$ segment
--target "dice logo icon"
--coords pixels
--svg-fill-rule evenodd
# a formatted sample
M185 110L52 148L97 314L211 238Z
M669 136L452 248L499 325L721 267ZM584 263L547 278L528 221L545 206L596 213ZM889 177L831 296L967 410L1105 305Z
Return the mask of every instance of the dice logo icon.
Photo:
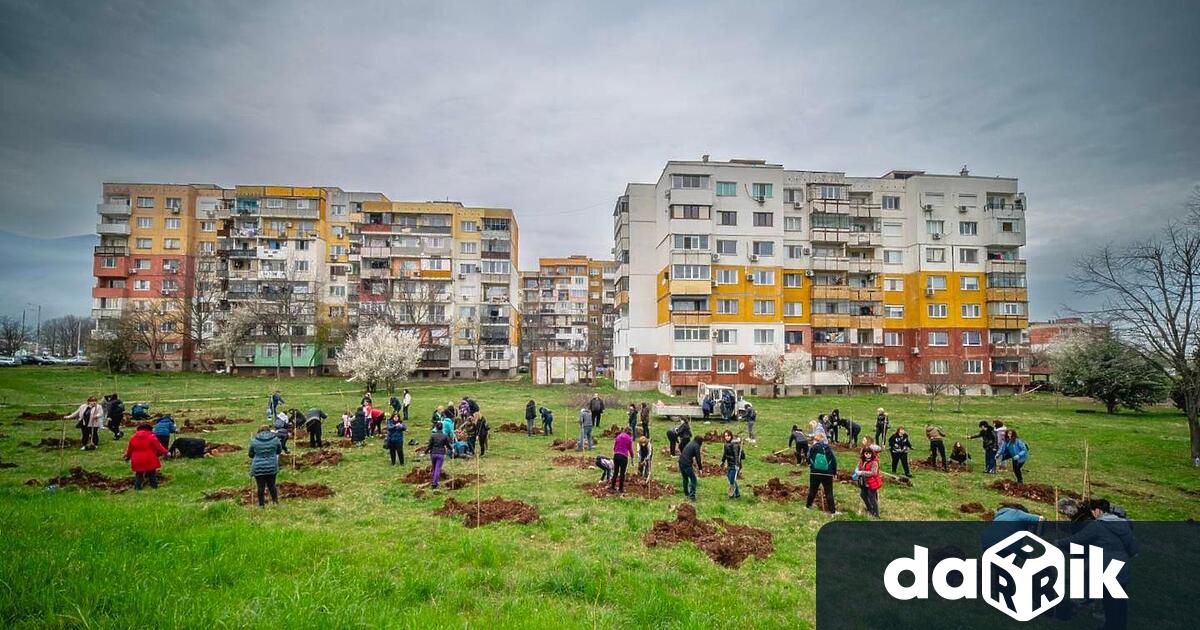
M1018 621L1029 621L1052 608L1063 600L1065 592L1066 559L1062 551L1031 533L1022 531L1015 533L987 549L982 556L982 594L987 603Z

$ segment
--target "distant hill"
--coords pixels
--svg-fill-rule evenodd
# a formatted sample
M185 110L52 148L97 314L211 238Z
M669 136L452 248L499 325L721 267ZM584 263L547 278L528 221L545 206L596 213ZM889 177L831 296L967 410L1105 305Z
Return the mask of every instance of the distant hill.
M97 242L96 235L83 235L53 239L37 239L0 231L0 295L5 297L0 303L0 314L19 317L27 302L42 306L42 320L69 314L85 316L90 315L91 301L90 290L93 285L92 266L92 248Z

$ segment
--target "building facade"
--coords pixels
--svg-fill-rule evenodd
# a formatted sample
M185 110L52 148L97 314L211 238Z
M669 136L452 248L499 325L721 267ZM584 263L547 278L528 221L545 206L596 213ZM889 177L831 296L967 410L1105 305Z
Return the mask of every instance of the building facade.
M985 393L1020 390L1029 383L1026 263L1023 257L1026 203L1015 179L894 171L878 178L848 177L841 172L795 171L758 160L702 161L669 161L656 183L630 183L614 208L614 254L618 263L614 356L617 387L681 393L701 382L731 384L749 393L766 393L776 384L791 394L865 390L919 393L930 387ZM798 358L778 384L757 378L754 361L770 349Z
M613 326L616 318L615 303L616 262L611 260L596 260L580 254L563 258L540 258L537 271L521 272L522 334L522 359L525 365L532 367L532 356L571 356L582 367L576 371L586 374L600 368L610 367L612 363Z

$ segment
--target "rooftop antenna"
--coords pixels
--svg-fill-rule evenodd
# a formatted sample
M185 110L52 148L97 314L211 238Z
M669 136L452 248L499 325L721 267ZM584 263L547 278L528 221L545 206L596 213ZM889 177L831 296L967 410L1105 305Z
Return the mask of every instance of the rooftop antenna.
M709 154L703 154L701 158L701 161L705 163L709 162L710 156Z
M967 167L968 166L964 164L962 168L961 169L959 174L964 177L969 176L970 173Z

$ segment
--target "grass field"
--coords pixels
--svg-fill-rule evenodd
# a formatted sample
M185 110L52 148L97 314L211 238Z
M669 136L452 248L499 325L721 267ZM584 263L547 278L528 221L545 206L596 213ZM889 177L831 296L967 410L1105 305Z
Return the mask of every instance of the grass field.
M831 518L800 503L761 502L748 489L773 477L806 484L808 477L787 477L793 466L762 462L762 455L785 446L790 426L836 406L872 433L874 410L881 405L912 432L918 458L927 444L921 428L929 419L947 428L952 440L969 432L980 419L1002 418L1019 430L1032 449L1025 480L1081 491L1085 440L1090 444L1090 470L1096 493L1123 505L1137 519L1181 519L1199 517L1200 480L1189 464L1187 424L1173 408L1106 416L1098 405L1044 395L967 399L960 414L946 398L928 414L925 399L912 397L818 397L756 401L758 444L749 446L742 500L728 500L721 476L700 479L698 515L766 529L774 535L774 553L764 561L751 557L737 570L722 568L690 544L647 549L641 539L656 520L670 520L680 494L655 500L591 497L578 486L599 479L596 471L555 467L548 439L494 431L503 422L523 422L523 404L531 397L556 411L556 433L573 438L576 414L570 402L592 390L575 387L532 388L527 382L415 384L410 436L422 436L430 408L467 393L480 402L493 427L491 450L478 466L485 479L479 494L523 500L537 507L542 519L531 526L499 523L468 530L461 520L433 515L448 496L471 500L476 488L417 494L375 439L364 449L348 449L340 466L281 472L280 481L323 482L337 492L327 499L283 502L266 510L202 498L206 491L250 486L245 451L200 460L163 462L170 480L158 490L118 494L63 489L55 493L22 484L29 479L47 480L73 465L119 477L130 474L107 430L97 451L46 450L17 445L60 435L62 423L15 420L21 411L69 412L89 394L120 392L127 405L149 400L156 412L173 412L177 419L223 415L248 419L246 424L216 426L206 440L244 445L263 418L272 380L201 375L108 376L85 369L12 368L0 371L0 460L18 465L0 472L0 625L7 627L599 627L761 627L813 625L815 532ZM977 472L949 475L918 470L911 489L889 482L880 493L884 519L972 519L956 507L975 500L992 509L1003 497L985 486L995 479L980 473L982 453L973 441ZM359 400L353 385L337 379L296 379L279 382L288 407L321 406L332 419ZM855 487L838 484L836 496L848 519L864 518ZM605 397L652 402L658 393L623 393L604 388ZM680 485L658 455L656 479ZM449 461L448 473L474 472L476 462ZM154 401L200 397L244 399L178 403ZM605 414L604 425L623 423L624 413L615 409ZM665 445L662 421L650 429L657 447ZM1035 511L1053 518L1051 505L1024 501ZM853 468L853 456L838 452L842 468ZM700 434L721 425L696 425Z

